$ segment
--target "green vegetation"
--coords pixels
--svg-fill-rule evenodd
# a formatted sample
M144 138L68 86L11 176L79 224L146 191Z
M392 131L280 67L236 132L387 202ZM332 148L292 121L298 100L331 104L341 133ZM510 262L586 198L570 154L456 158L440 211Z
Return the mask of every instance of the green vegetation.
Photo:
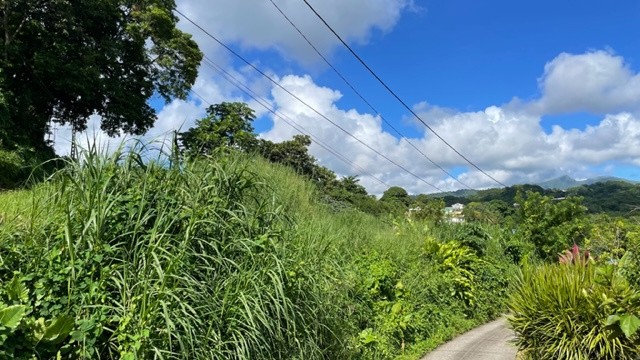
M614 216L627 216L640 206L640 184L632 184L620 181L609 181L607 182L601 182L590 185L585 185L567 190L567 194L573 196L579 196L584 198L584 204L588 209L590 213L605 213Z
M517 342L523 359L539 360L564 359L637 359L640 355L640 284L638 280L640 272L640 222L631 210L639 200L637 185L618 182L588 184L564 192L550 191L535 187L518 187L481 191L468 197L464 212L466 221L478 224L498 224L510 233L504 248L505 254L523 267L508 302L510 313L509 320L517 335ZM578 244L588 249L581 253Z
M574 225L560 226L561 230L553 233L564 233L569 239L574 232L565 230L580 228L588 251L581 252L577 245L560 255L555 262L550 255L548 262L537 266L525 266L509 302L511 324L518 334L517 342L526 359L544 360L552 359L637 359L640 355L640 334L637 330L640 326L640 283L638 279L640 267L640 223L635 219L613 219L606 215L589 216L588 221L581 220L571 221Z
M581 204L581 199L572 197L559 201L552 198L543 196L535 192L528 192L525 197L518 195L518 205L516 212L517 223L516 238L522 242L529 242L534 246L537 256L545 260L556 259L557 255L572 244L577 243L582 244L586 236L587 226L584 215L586 210Z
M599 264L581 260L560 264L547 264L534 269L525 268L524 274L510 300L511 315L509 321L518 334L517 345L529 359L637 359L640 355L640 291L630 286L626 279L621 275L620 267L609 264ZM635 277L639 268L635 267Z
M489 189L476 191L468 190L461 190L451 193L434 194L430 196L444 199L447 206L457 203L470 204L483 212L493 212L497 211L503 216L509 216L512 212L514 203L518 201L517 197L518 193L534 192L544 196L549 196L553 198L582 197L582 203L590 214L596 214L605 213L611 216L628 216L640 206L640 184L603 178L602 181L578 186L563 190L546 189L536 185L517 185L499 189ZM488 213L485 221L493 222L495 217Z
M224 103L212 105L207 109L207 117L196 121L196 126L181 134L179 139L183 149L190 154L201 154L208 155L222 147L227 147L241 149L249 151L255 147L257 142L252 124L255 117L253 110L244 103Z
M328 168L318 165L315 158L309 154L308 148L311 143L311 138L306 135L295 135L292 139L278 143L258 138L253 131L252 123L255 118L252 109L243 103L225 103L210 106L206 117L197 121L195 126L179 134L179 143L181 151L191 156L207 155L216 151L240 150L247 153L256 154L274 163L284 165L310 180L319 187L326 201L331 203L335 209L341 209L353 207L365 212L376 215L388 215L393 209L398 215L407 210L408 202L400 207L392 207L383 201L379 202L372 196L368 195L366 189L358 183L358 179L354 176L338 179L335 173Z
M402 355L415 358L447 338L501 314L511 273L515 269L502 250L503 239L497 228L476 228L483 238L468 240L466 227L439 226L403 219L384 221L350 207L340 211L325 203L316 183L296 177L291 170L254 157L226 151L207 157L188 159L171 164L142 163L136 153L101 156L88 152L80 163L69 163L49 181L29 191L2 194L1 203L15 203L0 227L0 320L1 356L27 359L37 353L40 358L147 358L159 356L166 358L240 359L283 358L387 359Z
M640 185L617 182L598 183L562 191L527 185L479 191L459 191L436 196L412 195L394 185L379 200L368 194L356 176L340 178L309 155L310 137L301 135L280 143L258 139L253 129L254 111L242 102L211 105L195 127L177 135L171 155L145 162L139 148L102 155L90 148L78 159L56 159L47 135L55 124L71 125L74 130L85 130L89 115L101 115L101 128L108 134L142 134L153 126L157 114L147 101L156 94L166 101L187 96L203 55L189 35L177 29L174 0L121 1L18 0L1 2L4 39L0 44L0 192L0 268L0 358L31 359L413 359L458 333L501 315L508 307L523 355L532 359L637 359L640 346L640 220L632 217L640 205ZM465 204L465 224L448 224L443 208L457 202ZM563 251L573 245L589 248L590 256Z
M449 224L443 212L448 197L410 196L402 187L390 187L379 200L368 194L355 177L339 178L309 154L310 137L301 136L279 143L257 138L252 129L253 111L244 103L224 103L211 106L206 117L178 136L172 153L155 161L143 161L139 149L107 155L90 148L79 161L63 160L52 163L49 173L59 168L49 179L26 190L0 193L0 356L21 359L85 358L260 359L414 359L456 334L499 316L509 308L521 351L529 359L576 358L632 359L637 357L639 316L640 225L632 219L590 214L583 204L584 189L559 194L528 186L478 192L466 199L466 224ZM3 167L20 171L34 167L17 165L21 160L5 152ZM556 258L574 243L591 249L589 260L575 250ZM597 194L611 186L597 184L587 189ZM38 174L32 172L33 179L43 178L44 169ZM636 189L617 185L622 192Z
M202 55L191 36L175 28L178 20L173 13L176 3L172 0L148 0L141 2L121 1L82 1L50 0L44 1L15 0L2 2L2 31L4 35L0 48L0 189L22 185L37 165L54 157L51 145L45 138L54 124L71 124L75 130L85 130L89 115L101 115L101 129L112 135L119 133L142 134L152 126L156 119L156 112L147 102L155 93L167 101L173 98L185 98L196 77Z
M309 153L310 138L302 135L280 143L257 139L252 129L253 111L243 103L224 103L210 107L208 116L177 137L174 152L156 161L143 161L138 149L107 155L90 148L79 161L65 161L50 179L28 190L0 193L0 356L21 359L85 358L262 359L371 359L416 358L456 334L501 315L509 307L521 350L531 359L600 357L622 359L637 357L639 314L640 225L635 220L588 214L581 197L548 195L534 187L519 187L476 193L465 209L467 224L449 224L443 212L446 199L423 195L411 196L401 187L390 187L378 201L367 193L355 177L338 178L332 171L319 165ZM557 255L575 243L591 249L589 261L574 250L561 256L562 265L556 264Z

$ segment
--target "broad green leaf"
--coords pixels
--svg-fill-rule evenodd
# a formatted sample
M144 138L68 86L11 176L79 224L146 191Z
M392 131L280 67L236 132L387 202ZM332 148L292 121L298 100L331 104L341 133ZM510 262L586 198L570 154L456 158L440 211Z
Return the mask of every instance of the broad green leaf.
M47 327L43 336L43 340L55 343L58 343L65 339L73 329L74 325L74 318L67 315L63 315L58 317Z
M391 312L394 316L395 315L399 314L402 310L402 305L399 301L392 306Z
M14 301L18 301L23 303L28 300L28 291L18 276L14 276L7 286L7 293L10 300Z
M629 338L634 335L640 326L640 319L632 314L628 314L630 315L625 315L621 317L620 323L620 327L624 334Z
M610 315L607 319L606 325L609 326L614 324L620 321L620 316L618 315Z
M4 326L12 329L16 328L24 316L26 307L25 305L14 305L6 307L0 311L0 323Z
M43 338L46 331L46 327L45 320L43 317L41 317L31 323L30 327L32 331L32 335L37 341L41 341Z

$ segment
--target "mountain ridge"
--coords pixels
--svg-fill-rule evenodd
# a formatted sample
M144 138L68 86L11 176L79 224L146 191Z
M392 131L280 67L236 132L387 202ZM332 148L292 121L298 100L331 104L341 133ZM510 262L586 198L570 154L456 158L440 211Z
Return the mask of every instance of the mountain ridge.
M583 180L577 180L567 175L563 175L546 181L530 184L529 185L536 185L541 187L546 190L566 190L584 185L590 185L612 181L624 182L631 184L639 184L639 181L610 176L600 176ZM470 189L458 189L460 190L429 194L431 196L437 198L451 197L466 198L484 190ZM519 185L526 185L528 184L516 184Z
M564 175L559 177L535 184L547 189L566 190L575 187L583 185L590 185L601 182L615 181L619 181L628 183L632 184L636 184L639 182L631 180L618 177L608 176L600 176L583 180L577 180L567 175Z

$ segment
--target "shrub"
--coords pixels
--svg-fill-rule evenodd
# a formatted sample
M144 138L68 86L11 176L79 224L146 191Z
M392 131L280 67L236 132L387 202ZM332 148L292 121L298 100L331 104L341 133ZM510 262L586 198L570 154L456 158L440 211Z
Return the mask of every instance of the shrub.
M0 258L0 358L31 359L37 352L40 358L111 358L226 359L317 358L340 350L328 319L324 303L314 298L322 291L306 279L312 278L297 259L285 256L291 227L287 217L269 195L265 197L259 179L247 169L247 162L233 158L188 161L173 169L157 164L144 164L135 152L129 155L104 157L89 153L81 162L71 163L43 188L26 220L31 226L15 227L15 231L1 233Z
M50 174L60 165L59 161L53 160L54 154L52 149L41 150L39 151L33 149L22 147L18 147L10 150L0 146L0 190L7 189L12 189L29 184L29 180L34 181L42 181L45 176Z
M618 274L613 266L596 266L592 263L580 261L574 263L562 264L545 264L536 269L526 267L509 300L510 315L509 321L517 334L516 342L520 349L530 359L540 360L563 359L637 359L640 355L640 335L637 331L640 321L637 317L640 312L640 294L628 284L624 278Z
M508 257L513 263L518 264L522 263L526 259L531 258L531 256L535 251L534 245L526 241L519 239L515 237L509 237L506 241L503 249L504 255Z

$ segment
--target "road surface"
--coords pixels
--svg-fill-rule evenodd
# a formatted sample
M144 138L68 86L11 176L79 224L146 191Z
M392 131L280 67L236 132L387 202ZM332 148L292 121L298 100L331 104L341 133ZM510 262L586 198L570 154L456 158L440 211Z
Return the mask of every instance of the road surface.
M515 360L517 351L516 348L511 342L514 337L513 331L508 328L506 320L503 318L494 321L474 329L453 339L437 348L421 359L424 360Z

